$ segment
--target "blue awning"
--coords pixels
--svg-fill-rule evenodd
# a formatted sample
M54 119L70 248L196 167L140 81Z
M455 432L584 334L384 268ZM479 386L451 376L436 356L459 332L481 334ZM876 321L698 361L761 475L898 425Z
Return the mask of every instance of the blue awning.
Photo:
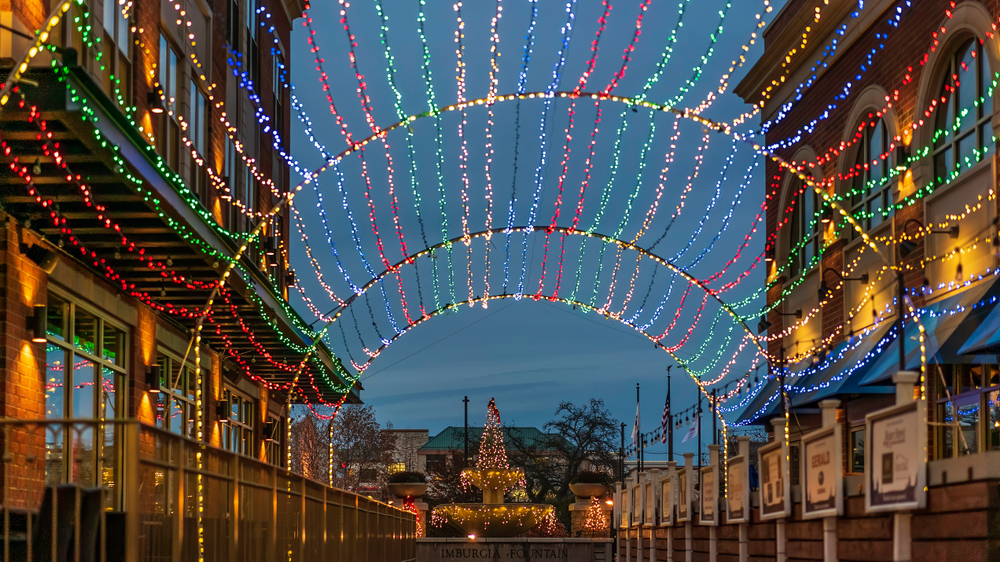
M867 334L856 339L839 360L821 373L822 378L816 378L810 382L811 389L793 401L793 405L802 406L844 394L862 394L883 393L878 387L861 388L859 383L865 374L882 354L884 349L894 337L893 324L885 322Z
M961 355L992 354L1000 354L1000 304L997 304L995 296L985 321L984 320L968 339L958 352Z
M963 355L960 349L987 318L1000 290L1000 281L987 281L943 299L921 309L920 319L925 331L926 360L928 364L951 364L994 363L994 357L983 355ZM884 384L891 381L891 376L899 370L899 341L895 338L882 352L874 364L858 383L862 385ZM909 370L918 370L921 362L919 325L915 322L907 321L903 340L906 346L905 367Z

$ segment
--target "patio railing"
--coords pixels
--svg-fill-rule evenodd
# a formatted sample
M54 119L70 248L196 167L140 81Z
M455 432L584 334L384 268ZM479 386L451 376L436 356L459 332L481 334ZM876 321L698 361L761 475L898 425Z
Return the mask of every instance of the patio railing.
M342 561L402 562L415 558L415 515L356 494L323 485L275 466L212 447L133 420L0 420L0 470L2 474L2 560L139 561L268 561Z

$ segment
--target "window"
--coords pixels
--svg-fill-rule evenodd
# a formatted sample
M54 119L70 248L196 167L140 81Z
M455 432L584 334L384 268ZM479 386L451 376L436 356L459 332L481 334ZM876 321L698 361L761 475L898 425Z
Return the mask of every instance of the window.
M443 472L446 467L446 459L445 455L437 454L428 454L426 457L426 473L433 474Z
M282 136L284 130L283 97L284 86L282 82L286 74L285 67L283 59L280 53L276 52L272 58L272 80L273 100L272 119L273 127L277 134L279 139L284 140ZM279 174L273 174L276 178ZM279 170L282 168L275 168L274 169Z
M855 138L857 148L850 188L850 202L852 215L866 231L876 227L893 214L894 208L891 201L891 155L882 159L889 151L890 140L884 119L865 124L863 131L858 132ZM853 238L861 235L855 230L850 229ZM871 163L881 160L876 166Z
M808 187L799 179L795 177L790 185L793 194L792 203L793 207L787 226L789 233L789 277L795 277L810 268L813 261L821 252L821 241L816 214L820 204L819 197L812 188Z
M247 33L247 41L244 59L246 67L247 76L252 83L254 91L260 93L259 85L260 63L260 57L256 22L257 16L257 0L247 0L245 8L245 21Z
M850 432L850 451L849 468L851 473L864 473L865 453L865 427L861 426L856 428L852 428Z
M997 365L943 365L941 373L935 380L940 390L937 394L936 421L941 425L936 425L937 458L948 458L976 453L985 450L1000 450L1000 370Z
M196 409L197 389L196 369L192 363L181 363L180 358L161 353L156 361L161 370L161 392L157 394L156 426L192 439L197 439Z
M388 474L391 475L400 472L406 471L405 463L397 462L388 464Z
M231 48L238 45L239 41L239 31L240 27L239 8L238 0L229 0L227 3L227 41Z
M127 392L120 392L127 379L126 332L123 328L50 291L48 295L45 391L45 415L47 419L109 420L124 417ZM101 486L114 488L119 470L121 437L117 426L86 425L60 431L46 432L46 483L76 482L86 486Z
M943 82L935 119L934 152L934 173L938 182L945 182L975 165L995 148L990 124L992 113L992 77L981 40L969 40L959 48L951 59Z
M265 450L265 462L277 466L284 467L286 463L286 458L283 452L283 444L286 438L285 418L280 419L269 414L267 423L264 432Z
M178 62L180 57L162 33L160 37L159 68L158 82L165 98L164 107L165 112L161 115L162 123L158 145L160 155L166 160L168 165L175 171L179 170L180 140L180 128L177 121L177 107L178 87L181 75L181 70Z
M229 422L222 425L223 435L222 444L224 449L247 456L255 456L253 433L254 425L254 405L253 400L248 398L243 395L226 388L223 395L224 404L228 404L229 412Z
M123 12L123 6L116 0L104 0L103 26L105 33L102 43L107 46L102 49L105 58L101 62L107 67L103 73L103 84L105 93L123 108L131 105L131 90L132 80L130 56L131 38L131 30ZM135 13L133 8L128 13Z
M204 160L208 152L207 137L210 115L210 110L207 98L195 82L190 80L189 107L188 138L195 150ZM205 161L203 165L198 165L197 162L192 162L191 168L190 189L201 198L202 202L207 202L209 180L206 168L209 162Z

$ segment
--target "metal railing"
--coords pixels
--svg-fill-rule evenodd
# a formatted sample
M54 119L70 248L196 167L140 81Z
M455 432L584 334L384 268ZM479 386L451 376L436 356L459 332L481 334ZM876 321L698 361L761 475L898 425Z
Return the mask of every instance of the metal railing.
M134 420L1 420L0 425L0 470L2 474L2 560L141 561L249 561L342 561L403 562L415 558L416 519L413 514L356 494L321 484L266 463L218 449Z

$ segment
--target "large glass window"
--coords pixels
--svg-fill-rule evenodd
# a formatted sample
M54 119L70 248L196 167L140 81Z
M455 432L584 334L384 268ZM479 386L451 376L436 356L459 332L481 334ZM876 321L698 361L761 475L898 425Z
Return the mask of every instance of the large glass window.
M158 82L165 98L164 105L165 112L161 116L162 124L157 145L160 154L174 171L179 170L180 141L180 127L177 120L177 105L181 74L179 62L182 58L172 46L165 36L161 34L159 48Z
M210 109L207 98L194 80L189 82L189 115L187 135L192 147L199 154L203 164L198 166L198 162L192 162L191 168L190 189L200 197L202 201L207 203L209 180L206 167L208 163L206 159L208 152L208 136L210 117Z
M850 432L850 457L849 462L850 472L855 473L864 473L865 441L865 426L860 427L852 428Z
M197 429L196 425L197 379L195 367L192 362L182 363L180 358L161 352L157 359L157 363L160 367L161 379L160 384L161 392L157 394L157 407L156 420L157 426L192 439L197 439Z
M75 482L85 485L114 488L120 460L118 427L100 422L123 417L127 392L119 392L127 378L126 368L126 329L51 291L48 295L45 391L45 417L51 420L89 420L95 423L54 426L46 433L46 481L51 484Z
M229 409L229 422L223 425L223 448L247 456L255 456L253 444L254 412L254 401L239 393L226 388L223 398Z
M891 154L882 159L889 151L890 141L887 128L883 120L879 119L865 124L863 130L858 132L856 138L856 151L850 186L849 200L853 217L867 230L877 226L893 215L894 207L891 200ZM861 235L855 230L850 229L853 238Z
M935 380L939 389L937 393L936 416L937 458L948 458L976 453L983 450L1000 450L1000 379L1000 369L995 365L941 365L941 372Z
M992 113L992 76L982 43L978 40L969 40L958 49L949 61L949 65L940 90L935 120L934 153L934 173L938 182L944 182L970 168L993 151L995 145L990 124Z
M132 102L131 93L132 77L130 57L131 39L131 29L123 11L126 7L117 0L105 0L103 18L104 35L101 48L103 53L102 64L106 66L103 76L103 84L105 92L123 108L130 106ZM127 13L134 13L134 8Z
M792 202L793 207L790 213L788 224L784 227L788 229L789 250L788 261L789 277L795 277L810 268L813 261L821 252L820 223L816 214L820 204L818 194L796 177L789 187L793 195Z
M286 419L268 415L268 421L265 427L264 435L265 449L265 462L277 466L284 467L286 464L286 458L283 452L283 444L286 439Z

